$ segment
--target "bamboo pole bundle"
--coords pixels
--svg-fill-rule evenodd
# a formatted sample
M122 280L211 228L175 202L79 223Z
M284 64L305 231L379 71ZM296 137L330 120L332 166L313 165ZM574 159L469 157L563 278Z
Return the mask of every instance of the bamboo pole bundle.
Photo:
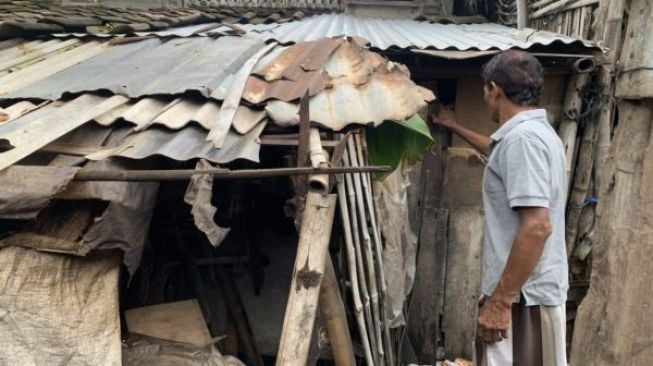
M361 174L362 178L363 190L372 228L373 248L379 285L381 325L382 325L384 345L386 352L386 360L388 365L395 365L392 343L389 326L386 317L386 294L387 290L384 270L383 265L382 243L381 238L380 228L377 222L377 214L374 203L372 188L371 178L370 174ZM367 151L364 138L357 134L354 139L356 144L358 159L358 166L367 165L368 161L367 156L362 152Z
M555 2L548 5L533 13L530 17L531 18L538 18L555 12L563 8L569 3L573 0L559 0Z
M375 335L377 342L377 351L379 358L379 364L385 363L385 357L381 331L381 327L376 265L373 258L371 238L368 225L367 214L363 200L362 183L361 174L354 174L353 179L355 194L355 203L358 210L359 225L364 252L364 260L366 272L368 280L368 288L371 300L373 320L373 328L376 334ZM349 156L351 166L358 166L358 159L356 151L356 147L353 138L348 141L347 152Z
M336 184L338 196L340 213L345 239L345 243L347 255L347 262L351 285L354 308L354 313L357 323L367 365L374 365L370 345L366 323L363 313L363 306L361 298L360 289L361 285L358 280L357 259L361 257L356 255L356 250L354 246L354 240L352 234L352 222L349 215L345 183L343 175L336 175Z
M373 328L374 324L372 317L370 302L370 297L368 289L365 266L363 262L363 254L361 248L361 242L358 215L356 207L356 199L352 174L347 174L345 177L345 186L347 190L348 205L349 211L350 221L352 229L355 254L359 282L362 295L363 306L367 327L371 350L377 350L378 348L376 333ZM348 154L344 153L343 159L345 167L350 167L350 160ZM374 363L371 365L380 365L378 358L378 353L374 351L373 355Z
M595 121L588 121L584 129L580 149L578 155L578 161L575 174L573 189L569 200L566 224L566 238L567 252L568 256L572 254L574 249L578 234L578 229L582 210L588 194L594 160L595 147L597 135L597 126Z
M578 117L582 110L583 93L587 86L590 80L590 76L587 72L582 74L576 74L571 77L568 83L563 108L563 119L558 129L558 133L565 149L566 161L566 200L568 200L570 192L572 175L578 152L578 147L576 146L578 127Z

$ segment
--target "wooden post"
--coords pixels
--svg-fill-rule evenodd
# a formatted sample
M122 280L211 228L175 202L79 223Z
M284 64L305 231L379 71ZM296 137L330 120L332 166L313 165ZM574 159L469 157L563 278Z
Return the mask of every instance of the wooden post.
M323 320L326 326L329 339L333 352L336 366L351 366L355 365L355 358L350 334L343 302L340 294L337 280L331 258L327 258L324 270L324 277L320 293L319 304Z
M303 215L295 264L288 302L286 308L280 344L277 356L276 365L281 366L305 366L308 360L309 347L315 320L322 281L324 272L336 203L336 195L323 195L310 191L307 195L306 206Z

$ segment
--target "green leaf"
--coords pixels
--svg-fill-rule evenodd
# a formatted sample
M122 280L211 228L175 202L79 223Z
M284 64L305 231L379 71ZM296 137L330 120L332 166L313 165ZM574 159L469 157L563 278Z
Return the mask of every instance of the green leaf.
M395 169L404 158L410 164L414 164L422 155L425 151L433 145L434 141L427 125L424 121L418 114L415 114L407 120L401 121L386 121L376 128L369 128L366 132L370 163L374 165L388 165ZM378 173L375 178L381 180L390 173Z

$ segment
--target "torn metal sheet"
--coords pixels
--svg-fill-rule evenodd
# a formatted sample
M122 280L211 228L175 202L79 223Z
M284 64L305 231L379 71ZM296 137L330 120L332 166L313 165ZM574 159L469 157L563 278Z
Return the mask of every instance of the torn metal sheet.
M197 126L189 126L177 131L172 131L164 128L152 127L144 131L136 133L130 136L118 147L101 151L87 156L90 160L101 160L112 156L133 159L142 159L152 156L164 156L175 160L184 161L198 158L205 159L214 163L224 164L239 159L244 159L259 163L260 142L259 137L265 125L265 121L260 123L246 134L242 135L232 131L228 133L222 148L215 148L211 141L206 141L207 131Z
M10 219L25 220L35 218L41 210L47 206L52 197L64 189L73 178L79 168L75 167L33 166L12 166L0 172L0 215L0 219Z
M51 142L100 115L128 101L124 96L114 96L107 98L87 94L65 103L53 103L8 123L0 124L0 139L8 142L14 148L0 153L0 170L4 169L29 155Z
M212 203L213 175L194 175L190 181L184 197L184 201L191 206L191 211L196 227L204 233L211 244L215 247L219 246L229 233L230 228L225 228L218 226L214 219L217 209ZM209 169L216 168L204 160L200 159L196 165L196 169Z
M18 247L0 248L0 334L3 344L0 353L0 365L76 365L81 366L120 365L122 351L118 299L120 260L118 256L95 255L83 258L42 252Z
M388 63L389 70L375 73L365 85L355 85L347 83L339 84L316 95L309 100L310 120L336 131L352 123L377 126L385 120L402 120L408 118L422 108L426 106L427 102L434 99L434 95L429 91L414 84L410 79L406 71L397 64ZM285 126L299 124L299 105L280 101L269 101L266 110L271 119L277 123ZM346 106L346 108L333 108L333 106Z
M265 46L261 40L250 37L230 37L215 38L201 37L167 40L154 38L132 43L117 45L94 57L42 80L37 84L7 93L6 98L34 98L55 100L67 93L75 94L85 92L103 90L133 98L154 95L176 95L189 91L193 91L208 97L225 82L229 82L228 76L237 72L248 58ZM228 85L221 88L228 91ZM4 93L0 86L0 96Z

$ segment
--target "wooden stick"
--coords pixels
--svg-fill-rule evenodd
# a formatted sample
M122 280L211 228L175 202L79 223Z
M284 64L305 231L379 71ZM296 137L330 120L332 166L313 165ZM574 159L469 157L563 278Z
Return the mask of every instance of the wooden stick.
M323 320L325 324L330 342L332 347L336 366L346 366L355 365L355 359L352 342L346 317L344 305L340 295L338 283L331 258L327 258L325 263L324 276L319 299L319 304Z
M281 338L276 361L277 366L306 366L308 359L309 348L314 326L320 292L328 249L336 203L336 195L323 195L313 192L308 192L306 206L303 215L295 264L288 302L286 308Z
M374 362L371 353L370 344L367 332L367 329L363 313L363 308L360 291L360 285L358 279L356 254L352 234L351 223L348 210L346 189L343 175L336 175L336 184L338 195L340 213L344 233L348 267L350 278L354 308L354 313L357 323L360 337L365 356L366 363L373 366Z
M389 326L386 320L386 311L385 307L386 301L386 283L383 262L381 235L380 230L376 218L377 215L374 202L371 185L371 177L369 173L362 173L362 178L363 192L370 219L370 224L372 228L373 252L375 257L376 271L378 275L380 303L379 307L380 311L381 324L383 332L383 342L385 349L387 364L391 366L395 364L392 344L390 334ZM356 135L354 139L356 146L359 166L367 162L364 153L364 138L360 135Z
M590 80L588 73L576 74L571 77L568 83L563 108L563 118L558 129L559 136L563 143L565 149L566 163L566 200L568 200L570 192L572 175L575 165L578 149L576 145L578 126L578 118L582 110L583 93Z
M381 328L380 316L379 299L377 283L377 275L376 266L374 262L372 251L371 239L368 226L367 215L363 198L361 177L360 174L353 174L353 180L354 184L356 205L358 212L362 237L362 242L364 250L364 257L367 271L369 291L371 300L374 329L376 333L377 345L377 350L379 358L379 364L385 363L385 358ZM358 159L354 140L350 139L348 142L348 150L351 166L355 168L358 164Z
M357 273L359 277L359 281L362 297L364 313L365 316L370 346L372 350L378 349L377 344L376 332L369 328L374 326L372 318L368 288L365 267L363 263L363 256L361 248L361 242L358 217L354 187L353 178L351 174L345 174L345 186L347 190L348 205L352 228L356 262L357 266ZM345 166L350 166L348 153L344 153L343 160ZM370 365L379 365L377 357L377 352L372 353L373 361Z
M298 168L247 169L239 170L217 169L191 170L117 170L113 171L91 170L82 170L78 171L74 179L77 181L171 181L188 180L194 175L202 175L209 174L214 176L214 179L234 179L265 178L283 176L321 174L334 174L358 172L380 172L389 171L391 167L383 166L373 166L371 167L356 167Z
M263 366L264 364L260 354L256 346L256 342L244 306L243 302L233 278L231 274L219 265L216 269L218 280L230 314L235 324L239 338L244 347L244 352L247 358L248 363L257 366Z

